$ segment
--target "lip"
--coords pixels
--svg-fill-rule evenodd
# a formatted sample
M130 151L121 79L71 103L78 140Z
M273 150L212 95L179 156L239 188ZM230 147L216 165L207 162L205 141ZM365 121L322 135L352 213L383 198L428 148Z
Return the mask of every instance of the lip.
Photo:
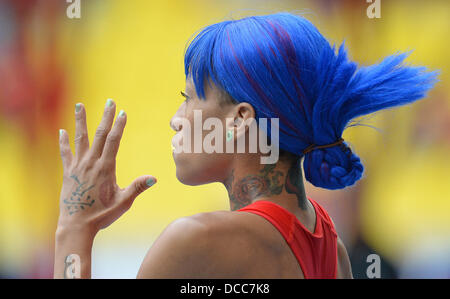
M180 140L181 142L182 138L181 134L177 134L172 138L171 142L172 148L172 153L175 154L173 155L178 154L174 151L181 146L183 145L180 145Z

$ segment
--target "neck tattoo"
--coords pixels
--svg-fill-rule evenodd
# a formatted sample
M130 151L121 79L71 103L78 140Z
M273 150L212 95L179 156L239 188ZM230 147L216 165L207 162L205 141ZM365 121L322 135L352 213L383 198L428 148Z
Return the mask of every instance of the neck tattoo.
M264 168L260 170L258 174L254 174L248 175L237 181L234 178L234 168L230 176L226 181L225 185L228 191L230 198L231 211L239 209L248 205L255 199L262 196L279 195L282 191L283 185L280 181L280 177L284 174L280 171L275 170L275 164L269 164L264 166Z
M306 197L303 185L300 164L300 159L291 165L286 175L281 171L275 170L276 164L270 164L266 165L256 174L250 174L240 179L236 180L234 174L234 168L229 176L224 183L224 184L228 191L230 200L230 207L233 212L248 205L255 199L262 196L266 197L281 194L284 186L288 193L297 195L299 208L306 209L306 205L305 201ZM282 182L283 175L286 176L284 185Z

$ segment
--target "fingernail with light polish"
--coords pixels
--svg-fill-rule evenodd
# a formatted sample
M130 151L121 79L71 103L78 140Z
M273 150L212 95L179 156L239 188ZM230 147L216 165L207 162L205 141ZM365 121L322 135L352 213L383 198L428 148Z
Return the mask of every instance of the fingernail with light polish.
M148 187L150 187L154 185L156 181L154 180L156 179L150 178L148 179L147 179L146 183Z
M106 107L111 107L113 104L113 100L111 99L107 99L106 105L108 106Z
M75 106L75 112L79 112L81 109L81 104L77 103Z
M61 137L63 133L63 131L61 128L59 131L59 137Z
M121 117L123 117L125 115L125 111L123 110L120 111L118 116Z

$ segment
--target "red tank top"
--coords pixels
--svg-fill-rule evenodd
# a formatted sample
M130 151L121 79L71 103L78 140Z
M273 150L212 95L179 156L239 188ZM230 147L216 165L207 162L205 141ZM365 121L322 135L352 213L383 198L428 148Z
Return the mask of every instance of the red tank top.
M333 224L327 212L316 202L308 198L314 207L316 216L316 222L314 234L312 233L297 219L295 215L279 205L272 202L262 200L258 201L238 210L248 212L262 216L276 227L280 232L293 252L303 272L305 278L336 278L337 272L337 234Z

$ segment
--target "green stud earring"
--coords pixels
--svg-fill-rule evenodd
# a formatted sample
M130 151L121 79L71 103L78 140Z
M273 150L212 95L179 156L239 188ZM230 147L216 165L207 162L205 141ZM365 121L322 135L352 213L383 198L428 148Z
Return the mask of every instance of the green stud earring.
M226 136L226 140L229 141L233 138L233 132L232 130L228 130Z

